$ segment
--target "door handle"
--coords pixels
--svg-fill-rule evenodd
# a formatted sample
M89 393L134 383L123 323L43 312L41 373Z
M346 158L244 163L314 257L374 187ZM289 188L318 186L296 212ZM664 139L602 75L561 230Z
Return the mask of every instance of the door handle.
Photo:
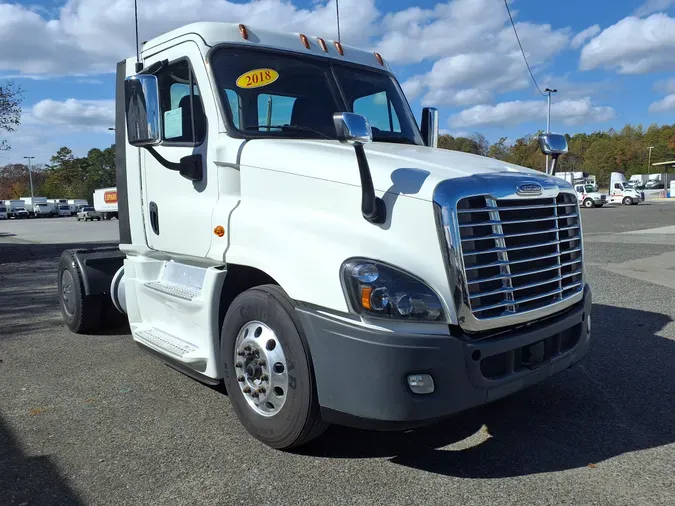
M159 235L160 231L159 230L159 223L158 208L155 202L150 202L149 207L151 227L156 235Z

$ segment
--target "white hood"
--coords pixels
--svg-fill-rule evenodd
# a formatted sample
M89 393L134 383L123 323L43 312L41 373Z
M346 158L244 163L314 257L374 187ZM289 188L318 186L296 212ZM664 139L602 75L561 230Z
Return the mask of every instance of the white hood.
M372 143L364 146L376 192L393 191L426 200L432 200L435 187L441 181L480 173L501 172L536 174L543 175L543 173L487 157L443 149L434 149L422 146L384 143ZM241 164L303 176L322 179L350 185L360 186L360 178L354 148L335 141L319 140L257 139L248 141L241 151Z

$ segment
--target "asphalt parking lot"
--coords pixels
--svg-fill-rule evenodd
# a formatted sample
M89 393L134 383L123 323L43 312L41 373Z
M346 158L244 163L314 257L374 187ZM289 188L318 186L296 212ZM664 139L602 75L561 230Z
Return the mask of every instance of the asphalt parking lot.
M61 321L56 293L56 265L62 249L98 240L100 244L117 241L117 222L80 223L69 219L0 222L0 505L96 504L349 505L403 504L510 505L673 505L675 486L675 202L650 202L631 207L617 206L582 210L588 275L593 291L593 341L589 355L580 365L523 392L432 427L405 433L377 433L333 427L302 453L290 454L272 450L250 438L232 412L225 392L199 384L140 351L123 328L98 336L74 336Z

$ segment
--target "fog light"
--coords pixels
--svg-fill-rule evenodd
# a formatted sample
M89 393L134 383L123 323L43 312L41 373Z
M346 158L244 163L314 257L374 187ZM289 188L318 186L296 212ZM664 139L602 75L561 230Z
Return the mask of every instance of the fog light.
M415 374L413 375L408 375L407 379L408 385L411 391L416 394L428 394L434 392L434 382L432 376L428 374Z

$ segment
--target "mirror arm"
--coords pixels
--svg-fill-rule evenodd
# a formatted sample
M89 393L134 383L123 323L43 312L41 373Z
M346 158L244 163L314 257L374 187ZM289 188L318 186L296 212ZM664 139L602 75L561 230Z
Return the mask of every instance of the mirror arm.
M368 221L375 224L380 224L386 222L386 206L383 200L375 195L374 187L363 144L355 144L354 147L360 174L362 193L362 215Z
M559 155L560 154L553 154L552 157L552 161L550 169L550 174L548 175L555 175L557 167L557 163Z
M180 171L181 167L180 163L171 162L167 160L163 157L151 146L145 146L145 149L164 167L170 170Z

